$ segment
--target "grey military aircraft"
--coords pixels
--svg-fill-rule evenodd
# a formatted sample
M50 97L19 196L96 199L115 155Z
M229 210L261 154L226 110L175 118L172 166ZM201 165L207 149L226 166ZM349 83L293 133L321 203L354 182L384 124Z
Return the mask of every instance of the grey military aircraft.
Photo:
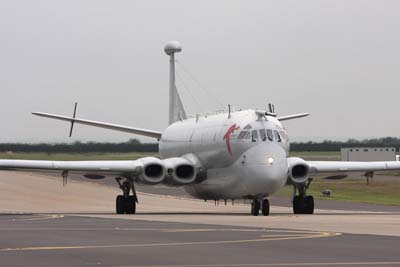
M257 216L261 210L262 215L269 215L270 207L268 197L279 190L288 183L293 186L294 192L292 201L294 214L312 214L314 210L314 198L306 193L312 177L317 174L326 173L363 172L400 170L400 162L351 162L329 161L307 161L298 157L289 157L289 141L288 134L282 124L283 121L304 117L310 114L304 113L285 116L276 116L273 105L266 110L248 110L232 111L211 115L199 115L188 119L175 84L175 54L182 51L181 45L175 41L170 41L163 50L170 58L169 110L169 126L162 132L77 118L75 114L71 117L38 112L32 113L38 116L71 122L71 133L74 123L104 128L155 138L159 145L159 157L146 157L135 160L79 161L0 160L0 170L56 171L65 176L71 173L76 173L88 178L96 179L111 176L115 177L122 191L116 198L116 214L135 214L138 201L134 183L151 185L162 184L169 186L182 187L191 195L199 199L216 201L246 199L251 201L251 214Z

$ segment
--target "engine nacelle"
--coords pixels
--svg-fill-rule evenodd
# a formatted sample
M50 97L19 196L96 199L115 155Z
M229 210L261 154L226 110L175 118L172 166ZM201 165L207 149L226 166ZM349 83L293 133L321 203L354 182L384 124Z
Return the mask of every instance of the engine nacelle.
M160 159L153 157L146 157L138 160L139 164L137 172L139 174L138 177L138 182L140 182L146 184L156 184L161 183L164 179L166 175L166 171L165 167L163 163Z
M310 169L310 167L305 160L295 157L288 158L289 173L289 177L293 183L303 183L307 181L309 177Z
M164 165L166 170L166 176L163 183L169 186L181 186L191 184L195 182L197 174L197 169L193 163L187 159L178 157L173 158L169 158L161 161L165 164Z

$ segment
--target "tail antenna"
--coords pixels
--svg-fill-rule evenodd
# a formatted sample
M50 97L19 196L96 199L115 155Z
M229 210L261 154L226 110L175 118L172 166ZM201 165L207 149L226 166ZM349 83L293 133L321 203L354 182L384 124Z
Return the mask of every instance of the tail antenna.
M71 121L71 125L69 137L72 137L72 134L75 120L74 120L76 116L77 104L77 102L75 102L74 110L72 119Z

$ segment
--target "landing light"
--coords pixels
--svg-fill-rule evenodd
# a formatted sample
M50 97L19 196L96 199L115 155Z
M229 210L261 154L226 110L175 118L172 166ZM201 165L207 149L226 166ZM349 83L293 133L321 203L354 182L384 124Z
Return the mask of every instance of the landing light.
M271 166L273 164L274 160L272 157L269 157L267 160L267 161Z

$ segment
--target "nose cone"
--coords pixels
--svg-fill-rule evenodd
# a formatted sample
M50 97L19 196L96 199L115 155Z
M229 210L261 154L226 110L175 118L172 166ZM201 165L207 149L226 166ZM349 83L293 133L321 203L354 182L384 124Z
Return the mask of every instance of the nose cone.
M170 55L174 53L180 52L182 51L182 47L180 43L177 41L170 41L165 45L164 50L167 55Z
M288 171L288 165L286 155L286 153L283 148L276 144L267 143L263 143L249 149L243 156L245 156L245 162L242 167L249 182L248 185L253 190L259 191L259 194L266 194L268 195L278 190L286 183Z

